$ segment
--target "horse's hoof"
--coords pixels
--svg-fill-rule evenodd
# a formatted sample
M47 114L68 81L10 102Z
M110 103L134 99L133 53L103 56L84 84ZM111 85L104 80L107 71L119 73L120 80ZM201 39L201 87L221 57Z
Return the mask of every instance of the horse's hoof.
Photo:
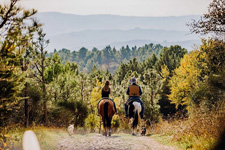
M109 132L109 136L111 136L111 132Z
M107 133L103 133L103 136L107 136Z
M136 136L136 134L134 133L132 133L132 136Z

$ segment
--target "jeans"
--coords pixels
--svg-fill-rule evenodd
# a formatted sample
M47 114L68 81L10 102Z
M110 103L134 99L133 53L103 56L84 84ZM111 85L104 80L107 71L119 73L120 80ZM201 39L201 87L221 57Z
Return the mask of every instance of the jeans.
M141 116L143 116L144 112L144 106L143 101L139 98L141 97L130 97L124 105L125 111L125 115L128 116L128 111L127 113L128 107L127 103L132 100L139 100L141 104L142 110L140 113Z

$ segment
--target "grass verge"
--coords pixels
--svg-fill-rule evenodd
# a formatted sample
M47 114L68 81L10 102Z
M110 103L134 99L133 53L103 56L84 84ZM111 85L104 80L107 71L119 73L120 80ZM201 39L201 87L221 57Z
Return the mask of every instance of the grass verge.
M59 128L55 128L37 127L27 128L15 127L15 128L5 131L3 137L4 137L0 143L4 150L5 149L22 149L22 141L23 135L26 130L33 130L34 132L37 136L41 149L53 150L57 149L57 144L61 138L62 139L65 138L69 136L66 130L66 129Z

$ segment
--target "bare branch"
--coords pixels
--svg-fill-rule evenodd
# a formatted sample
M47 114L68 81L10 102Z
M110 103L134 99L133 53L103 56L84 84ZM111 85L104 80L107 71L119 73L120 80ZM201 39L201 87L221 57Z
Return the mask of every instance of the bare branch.
M13 8L17 2L19 0L11 0L10 6L4 17L2 18L3 20L1 24L0 25L0 29L4 26L10 17L12 17L12 15L9 15L13 9Z
M40 74L42 73L37 64L35 63L34 62L35 66Z
M191 33L201 34L205 35L206 34L212 33L216 35L218 37L219 35L223 35L225 38L225 5L224 0L214 0L214 1L210 3L208 11L208 13L204 14L198 21L194 20L193 21L192 23L188 23L187 26L191 27L190 28Z
M40 82L42 82L40 78L34 73L34 76L37 78L38 82L42 83Z

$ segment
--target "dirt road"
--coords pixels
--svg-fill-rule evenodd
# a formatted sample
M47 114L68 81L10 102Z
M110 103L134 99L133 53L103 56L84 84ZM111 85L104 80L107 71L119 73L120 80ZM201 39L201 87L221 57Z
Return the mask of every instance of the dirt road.
M163 145L152 138L151 137L141 136L132 136L128 134L114 134L110 137L105 137L100 134L88 134L84 135L74 135L70 137L61 140L58 144L58 149L61 150L175 150L175 148L173 147Z

